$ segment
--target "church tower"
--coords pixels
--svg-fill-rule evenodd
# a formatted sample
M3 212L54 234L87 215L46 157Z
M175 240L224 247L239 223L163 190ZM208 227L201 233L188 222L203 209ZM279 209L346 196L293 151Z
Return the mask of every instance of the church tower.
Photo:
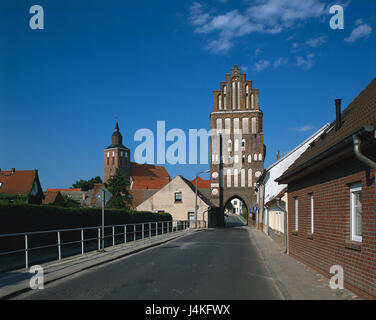
M130 150L123 145L123 138L120 132L118 122L116 122L116 126L114 132L112 136L112 144L104 150L104 182L106 183L109 178L116 173L116 169L119 169L122 175L128 179L129 179L130 175Z
M265 148L263 142L263 114L259 105L259 90L252 87L252 81L246 79L246 75L240 72L239 68L235 65L230 74L226 74L226 81L220 83L220 89L213 92L213 109L210 115L211 127L211 142L210 165L211 175L210 179L211 185L211 201L223 210L228 202L236 198L243 200L247 207L248 211L258 204L255 191L255 183L262 174L264 167Z

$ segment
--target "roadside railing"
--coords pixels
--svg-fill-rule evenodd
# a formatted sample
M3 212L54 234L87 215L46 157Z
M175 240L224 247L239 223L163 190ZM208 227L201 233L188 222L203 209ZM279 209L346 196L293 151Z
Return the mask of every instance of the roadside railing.
M143 239L155 237L161 235L178 232L190 228L188 221L181 221L175 220L173 221L155 222L115 225L111 225L105 226L102 235L102 226L96 227L79 228L69 229L53 230L34 232L6 234L0 234L0 240L8 238L10 239L20 237L24 238L24 248L5 252L0 252L0 257L15 254L24 253L24 262L25 268L29 268L29 260L30 252L50 248L57 248L58 260L62 260L62 252L63 246L74 245L80 244L82 256L86 252L95 250L95 248L85 251L85 243L96 241L98 242L98 251L106 249L104 247L114 246L123 243L135 242ZM40 245L32 247L30 244L30 239L35 236L49 235L50 238L52 234L56 234L56 240L52 243L45 245ZM63 235L70 232L70 239L76 238L79 240L62 241ZM104 245L102 248L102 239ZM96 236L92 237L95 232Z
M202 220L197 220L197 228L201 229L206 228L207 228L207 224L206 221ZM192 229L196 228L196 221L194 220L190 220L188 221L189 225L189 228L194 228Z

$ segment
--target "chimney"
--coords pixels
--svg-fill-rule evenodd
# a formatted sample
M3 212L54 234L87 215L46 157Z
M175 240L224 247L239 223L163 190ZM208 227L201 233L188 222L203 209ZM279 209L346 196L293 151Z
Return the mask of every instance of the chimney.
M336 114L336 130L339 130L341 128L342 124L342 120L341 107L341 103L342 99L337 99L335 100Z
M280 156L280 150L278 150L276 158L278 162L278 159L279 161L281 157Z
M12 168L11 171L13 173L15 173L16 169L15 171L15 168Z

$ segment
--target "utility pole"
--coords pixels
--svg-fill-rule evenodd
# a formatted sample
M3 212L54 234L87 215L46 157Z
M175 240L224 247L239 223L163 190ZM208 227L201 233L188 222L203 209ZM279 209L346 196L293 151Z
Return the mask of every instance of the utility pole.
M102 251L104 251L104 223L105 223L104 219L104 215L105 199L105 191L103 188L102 193Z

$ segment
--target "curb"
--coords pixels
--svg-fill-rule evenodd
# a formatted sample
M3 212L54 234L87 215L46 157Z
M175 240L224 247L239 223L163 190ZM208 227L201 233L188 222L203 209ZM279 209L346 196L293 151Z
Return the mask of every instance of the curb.
M45 282L44 281L44 285L47 285L57 281L68 277L73 275L93 268L99 266L115 261L120 259L140 252L169 242L176 239L189 235L190 234L180 234L168 239L164 239L155 243L152 243L143 247L137 248L115 257L113 257L103 261L95 263L95 262L91 265L81 268L82 269L72 271ZM5 300L13 298L19 295L33 290L29 287L25 288L16 290L14 292L6 294L7 295L0 296L0 300ZM201 232L204 230L195 230L195 232Z

